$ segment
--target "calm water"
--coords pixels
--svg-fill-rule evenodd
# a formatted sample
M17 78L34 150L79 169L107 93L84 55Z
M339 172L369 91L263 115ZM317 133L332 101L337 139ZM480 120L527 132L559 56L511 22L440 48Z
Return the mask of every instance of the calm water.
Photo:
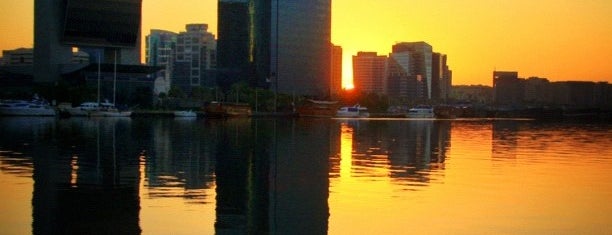
M0 118L0 234L243 234L247 233L292 234L612 234L612 124L540 123L522 120L464 120L442 121L412 120L274 119L190 120L186 119L104 119Z

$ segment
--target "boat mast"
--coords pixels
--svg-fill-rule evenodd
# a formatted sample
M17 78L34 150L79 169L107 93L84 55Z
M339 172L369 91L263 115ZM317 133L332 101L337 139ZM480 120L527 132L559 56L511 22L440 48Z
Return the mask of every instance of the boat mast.
M116 82L117 74L116 76L117 64L117 50L114 50L114 66L113 83L113 101L112 105L116 106L116 102L115 104L116 98Z
M97 56L98 68L97 75L98 79L97 90L97 100L98 108L100 105L100 83L101 77L100 72L101 74L100 63L100 53L98 50Z

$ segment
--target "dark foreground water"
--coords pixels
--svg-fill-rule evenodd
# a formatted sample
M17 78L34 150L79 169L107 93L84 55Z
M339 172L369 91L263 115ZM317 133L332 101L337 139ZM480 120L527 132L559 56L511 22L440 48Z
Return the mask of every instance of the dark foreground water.
M0 234L325 234L612 234L612 125L580 123L540 123L522 120L464 120L442 121L414 120L278 119L231 119L227 120L181 119L108 119L0 118Z

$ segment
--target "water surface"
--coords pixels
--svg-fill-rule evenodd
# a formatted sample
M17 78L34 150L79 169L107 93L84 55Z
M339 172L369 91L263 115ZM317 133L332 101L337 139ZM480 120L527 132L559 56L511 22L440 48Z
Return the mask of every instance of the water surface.
M612 209L612 125L604 123L537 122L526 120L448 120L442 121L395 119L238 119L218 120L155 118L110 119L0 118L0 217L2 234L216 234L266 233L271 234L547 234L609 234Z

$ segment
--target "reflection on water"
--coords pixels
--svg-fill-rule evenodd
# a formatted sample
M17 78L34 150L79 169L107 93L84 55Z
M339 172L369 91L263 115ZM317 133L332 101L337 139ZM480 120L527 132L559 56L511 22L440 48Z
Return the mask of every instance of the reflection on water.
M388 120L282 119L232 119L222 120L146 118L108 119L0 118L0 182L3 186L0 223L7 234L195 234L370 234L374 233L393 234L410 232L421 233L569 233L612 232L607 226L612 206L608 199L612 197L612 151L608 146L612 141L612 128L607 124L539 123L527 121L464 120L446 121L393 119Z

